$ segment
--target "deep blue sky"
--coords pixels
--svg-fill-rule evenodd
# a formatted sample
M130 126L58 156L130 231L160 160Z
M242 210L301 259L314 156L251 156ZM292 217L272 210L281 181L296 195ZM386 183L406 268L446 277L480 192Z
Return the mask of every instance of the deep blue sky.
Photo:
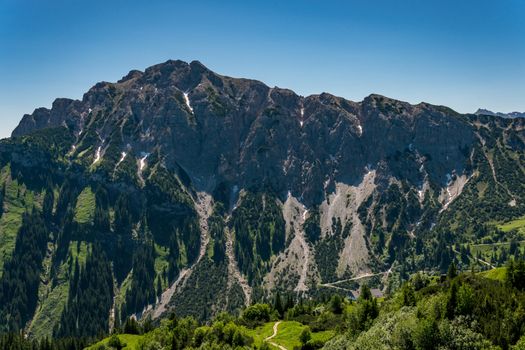
M450 106L460 112L473 112L479 107L505 112L517 110L525 111L525 0L405 0L313 1L270 0L258 1L177 1L45 0L0 0L0 137L8 136L23 114L32 112L38 106L50 106L55 97L78 98L99 80L115 81L132 69L141 69L168 59L198 60L217 72L226 75L259 79L270 85L290 88L303 95L326 91L357 101L373 92L415 103L422 101Z

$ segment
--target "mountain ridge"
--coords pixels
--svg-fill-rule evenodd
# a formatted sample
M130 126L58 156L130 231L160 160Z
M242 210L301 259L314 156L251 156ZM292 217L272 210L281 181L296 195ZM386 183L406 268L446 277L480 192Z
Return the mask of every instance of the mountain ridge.
M30 228L44 216L47 224L47 250L33 246L35 256L44 256L40 273L44 283L27 287L38 312L29 308L0 309L0 319L10 319L9 330L26 329L30 334L64 336L95 335L130 317L164 316L171 311L205 320L224 310L235 312L248 303L269 298L277 291L307 297L340 290L355 291L360 283L370 283L385 292L412 271L425 270L444 271L453 260L463 269L479 262L458 245L505 239L493 224L525 215L525 189L520 183L525 167L525 120L458 113L446 107L422 103L415 105L373 94L356 103L326 93L302 97L287 89L271 88L258 81L220 76L198 62L168 61L142 71L131 71L116 83L101 82L93 86L80 100L56 99L51 109L39 109L24 117L11 138L0 142L0 179L5 189L0 226L10 233L0 237L10 243L0 256L0 263L21 259L18 238L38 232L20 228L24 219ZM7 264L0 286L25 285L13 264ZM0 298L5 306L17 305L14 295L1 293ZM99 304L88 298L98 289L107 291ZM87 269L99 271L99 280L86 278ZM85 316L77 313L81 309L90 310ZM55 302L59 295L68 302Z
M332 118L347 119L342 120L357 138L362 136L366 110L372 109L379 104L407 110L411 113L428 110L437 111L444 108L423 103L412 105L373 94L358 103L350 101L325 93L302 97L287 89L271 88L258 81L225 77L220 76L208 70L196 60L189 64L179 61L166 61L168 62L150 67L142 74L133 71L117 83L98 83L85 94L82 101L58 99L50 111L39 109L31 116L24 117L19 126L14 130L13 135L18 136L43 127L59 126L69 123L68 127L77 133L81 132L88 114L99 98L107 97L108 90L117 87L127 89L138 90L146 88L153 89L153 94L164 88L173 89L179 100L179 107L186 109L186 117L190 118L194 115L189 102L181 104L190 88L195 88L188 100L191 99L193 105L195 98L203 97L202 85L228 89L225 85L229 82L237 89L242 89L247 83L249 89L258 91L256 105L262 103L264 108L270 110L274 105L287 106L284 111L289 130L301 130L304 124L307 131L313 127L310 123L323 123L321 116L311 116L316 109L329 109L333 115ZM258 117L253 118L253 113L262 114L264 110L235 111L230 122L238 125L244 122L246 127L251 127L254 121L267 124L272 122ZM231 132L231 136L237 138L236 142L238 146L246 140L240 140L251 130L245 130L245 135L240 134L238 129ZM226 106L230 101L223 101L224 106L215 100L211 106L224 114ZM97 131L97 137L105 139L113 129ZM140 142L142 148L150 148L140 152L151 153L152 147L145 142ZM396 117L409 123L414 123L408 114L408 118ZM112 122L117 123L127 115L116 117ZM445 173L441 173L441 180L446 181ZM295 138L301 138L302 133L299 131ZM155 132L157 139L162 131ZM209 117L210 113L203 113L204 117ZM226 149L227 153L232 153L232 149ZM187 130L186 135L195 130ZM261 182L257 177L253 182ZM224 128L220 125L213 125L218 128ZM157 114L164 111L152 111ZM250 120L246 120L246 115L250 116ZM123 144L128 144L127 140L123 140ZM132 109L128 104L125 109ZM140 130L144 135L147 130ZM205 168L202 163L198 168ZM152 85L147 83L153 79ZM315 110L310 112L309 106ZM224 93L220 97L224 100ZM232 94L233 90L226 93ZM180 124L172 127L180 127Z
M479 108L474 114L479 115L485 115L496 116L506 118L521 118L525 117L525 112L520 112L516 111L508 113L494 112L491 111L486 109Z

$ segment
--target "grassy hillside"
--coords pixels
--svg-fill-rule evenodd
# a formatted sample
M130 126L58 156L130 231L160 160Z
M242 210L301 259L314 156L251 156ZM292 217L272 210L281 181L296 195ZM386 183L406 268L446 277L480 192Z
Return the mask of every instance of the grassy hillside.
M525 230L525 217L521 217L521 218L504 223L505 224L498 225L498 228L504 232L509 232L514 230L518 230L523 233L525 233L524 228Z
M75 221L79 223L79 224L83 224L92 223L94 215L95 209L95 196L90 187L86 187L80 194L77 199L75 211Z
M126 344L121 350L138 350L139 341L144 337L140 335L124 334L116 335L123 345ZM108 337L86 348L86 350L97 350L107 348L110 341L111 337Z
M500 268L496 268L479 273L479 275L485 277L485 278L500 281L504 281L506 277L506 268L504 267L498 267Z
M10 257L15 245L16 237L22 223L22 217L25 212L35 206L40 207L40 195L29 189L24 185L19 183L17 179L12 179L10 175L10 167L6 166L0 172L0 187L5 185L5 193L3 207L3 214L0 218L0 276L2 275L4 262Z
M524 340L525 317L521 311L525 306L524 280L517 278L511 279L509 274L516 276L525 276L525 263L521 262L511 265L511 273L504 267L474 274L470 272L455 276L454 269L450 270L446 280L417 273L399 290L379 303L365 286L357 302L336 296L324 301L296 301L293 305L276 301L273 305L257 304L244 310L239 318L224 313L208 325L200 325L191 318L164 320L160 327L140 335L118 334L119 339L128 346L123 349L159 349L177 343L178 349L319 349L397 349L522 349L516 345ZM87 348L88 350L109 349L109 337Z

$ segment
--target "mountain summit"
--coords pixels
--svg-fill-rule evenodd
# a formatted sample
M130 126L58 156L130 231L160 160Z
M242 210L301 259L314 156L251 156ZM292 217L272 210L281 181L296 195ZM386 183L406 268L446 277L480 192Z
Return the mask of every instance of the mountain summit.
M449 108L422 103L415 105L372 94L359 103L325 93L303 97L287 89L271 88L255 80L231 78L214 73L199 62L168 61L140 71L132 71L116 83L99 82L79 100L56 99L51 109L41 108L24 117L10 139L0 142L1 198L0 317L7 330L25 329L31 335L86 336L104 333L129 316L159 318L168 312L208 319L224 310L233 311L278 291L307 297L335 289L353 292L364 280L382 290L417 270L443 271L457 258L455 244L472 242L496 235L486 225L525 214L525 188L521 183L524 174L525 120L456 113ZM29 296L22 300L10 290L17 284ZM475 258L466 253L459 265L468 266ZM26 273L35 278L20 279Z

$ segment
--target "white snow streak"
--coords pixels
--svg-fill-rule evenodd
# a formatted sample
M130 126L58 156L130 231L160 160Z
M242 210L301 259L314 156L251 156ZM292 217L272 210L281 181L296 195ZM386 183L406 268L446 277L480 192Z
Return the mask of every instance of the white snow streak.
M144 154L142 158L140 160L139 164L139 168L140 172L142 172L146 166L146 160L149 155L149 153L145 154Z
M95 156L95 158L93 164L94 164L100 161L101 157L101 147L100 145L97 149Z
M183 93L185 102L191 112L192 114L193 112L193 108L191 106L189 98L188 93Z
M122 152L121 155L121 157L116 165L118 168L118 164L119 165L123 162L127 155L126 152Z

